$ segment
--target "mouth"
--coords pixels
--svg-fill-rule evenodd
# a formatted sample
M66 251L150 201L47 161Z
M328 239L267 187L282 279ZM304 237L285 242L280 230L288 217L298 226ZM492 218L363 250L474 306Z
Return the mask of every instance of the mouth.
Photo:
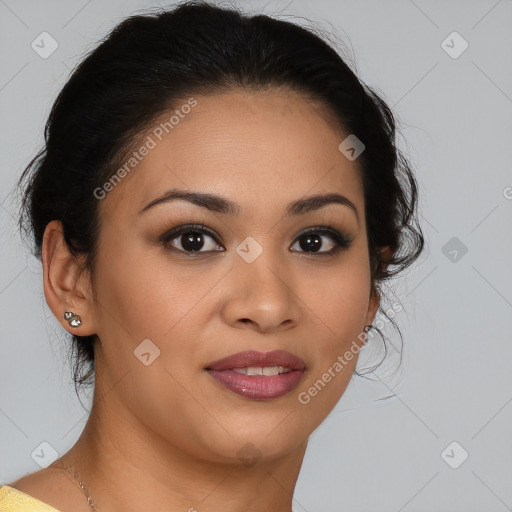
M263 353L254 351L240 352L208 364L205 370L219 383L229 390L239 395L255 400L264 400L278 398L292 391L298 385L304 374L306 368L303 360L289 352L277 350Z

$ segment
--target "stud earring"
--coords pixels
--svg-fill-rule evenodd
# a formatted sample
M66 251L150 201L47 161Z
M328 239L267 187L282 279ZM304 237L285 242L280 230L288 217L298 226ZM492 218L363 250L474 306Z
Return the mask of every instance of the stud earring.
M70 326L75 327L79 327L82 322L80 316L72 312L66 311L64 314L64 319L68 322Z

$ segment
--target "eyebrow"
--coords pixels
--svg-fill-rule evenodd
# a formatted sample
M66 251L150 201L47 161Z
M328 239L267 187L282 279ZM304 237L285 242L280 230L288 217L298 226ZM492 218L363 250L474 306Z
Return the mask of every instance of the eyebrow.
M184 200L217 213L236 215L240 212L240 205L220 196L212 194L192 191L187 191L176 189L172 189L150 202L139 211L139 215L157 205L170 202L177 200ZM340 204L348 207L353 210L359 224L359 219L357 209L353 202L343 195L336 193L327 193L323 194L314 195L299 199L289 204L287 210L287 215L295 216L304 214L318 210L330 204Z

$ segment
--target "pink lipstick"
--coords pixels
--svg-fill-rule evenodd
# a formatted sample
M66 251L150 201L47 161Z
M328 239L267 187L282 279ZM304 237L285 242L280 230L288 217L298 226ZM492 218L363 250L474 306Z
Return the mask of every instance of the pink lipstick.
M288 352L280 350L275 350L267 352L248 351L237 353L211 363L207 365L206 370L215 380L233 392L251 399L262 400L277 398L290 392L297 386L304 374L305 366L304 361L298 357Z

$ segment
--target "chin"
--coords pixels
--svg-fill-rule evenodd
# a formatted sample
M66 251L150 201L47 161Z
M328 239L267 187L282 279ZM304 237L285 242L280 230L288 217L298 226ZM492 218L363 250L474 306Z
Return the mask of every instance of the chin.
M229 435L223 430L205 438L205 433L201 434L210 454L216 462L224 462L230 464L240 464L251 467L259 461L272 460L285 456L307 441L310 432L297 431L297 421L290 421L291 417L280 424L282 428L276 426L279 422L264 428L251 428L247 426L243 429L235 429L232 424L228 431L234 435Z

